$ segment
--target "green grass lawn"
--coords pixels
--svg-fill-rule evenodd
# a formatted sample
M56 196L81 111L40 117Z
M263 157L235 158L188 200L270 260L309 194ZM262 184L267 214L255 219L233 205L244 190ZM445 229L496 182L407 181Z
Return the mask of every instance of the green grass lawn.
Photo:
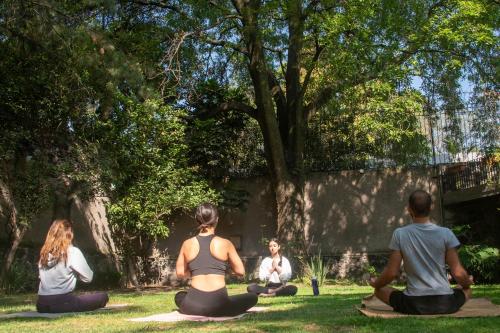
M370 287L351 285L330 285L321 287L321 295L317 297L311 296L310 286L299 285L298 295L294 297L270 298L260 298L258 306L270 306L269 312L247 315L243 319L218 323L195 323L191 322L165 323L138 323L126 321L125 319L173 311L176 307L173 301L174 292L110 292L110 303L129 303L130 307L112 312L101 313L82 313L54 319L0 319L0 332L133 332L285 332L289 333L294 332L402 332L406 333L415 332L500 332L500 317L492 318L434 318L430 319L420 318L388 319L367 318L358 313L355 306L360 304L360 299L371 292ZM29 311L35 309L36 294L24 294L22 295L0 295L0 313L8 313L18 311ZM475 297L489 297L495 304L500 304L500 285L474 286ZM245 291L245 285L230 285L229 289L230 295Z

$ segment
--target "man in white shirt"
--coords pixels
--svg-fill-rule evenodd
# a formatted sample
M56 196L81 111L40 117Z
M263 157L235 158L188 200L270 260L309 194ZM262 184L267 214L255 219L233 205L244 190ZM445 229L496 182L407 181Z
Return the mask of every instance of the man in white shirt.
M388 248L392 250L387 266L379 277L370 281L370 285L375 288L375 296L392 307L396 311L408 314L432 314L455 313L471 296L471 289L472 279L461 265L457 252L460 243L450 229L438 226L430 221L429 217L432 203L431 196L425 191L417 190L410 195L408 207L413 223L395 230ZM402 260L407 277L406 289L402 291L387 286L399 273ZM459 285L453 290L448 281L446 271L447 264L452 275Z

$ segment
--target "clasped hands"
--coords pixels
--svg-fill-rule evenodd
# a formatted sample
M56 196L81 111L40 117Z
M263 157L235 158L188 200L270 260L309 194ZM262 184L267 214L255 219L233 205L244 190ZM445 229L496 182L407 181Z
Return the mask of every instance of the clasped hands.
M281 272L281 266L279 266L280 259L278 256L277 258L273 258L272 265L270 271L271 275L275 270L279 275Z

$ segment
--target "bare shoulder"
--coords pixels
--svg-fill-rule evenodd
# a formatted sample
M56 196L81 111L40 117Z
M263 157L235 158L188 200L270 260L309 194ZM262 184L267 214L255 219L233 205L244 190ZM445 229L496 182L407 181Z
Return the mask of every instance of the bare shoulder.
M224 249L228 250L232 248L232 243L227 239L217 236L216 235L213 239L213 243L215 247L220 249L224 248Z
M195 241L196 237L192 237L190 238L185 240L182 245L183 248L191 248L195 243Z

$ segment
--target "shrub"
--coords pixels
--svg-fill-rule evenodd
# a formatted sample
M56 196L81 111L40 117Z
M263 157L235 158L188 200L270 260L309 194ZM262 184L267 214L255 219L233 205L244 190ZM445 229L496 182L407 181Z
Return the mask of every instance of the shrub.
M500 254L498 248L490 247L483 245L464 245L458 251L461 262L468 272L474 276L477 282L484 282L491 283L496 281L500 276Z
M38 278L38 271L33 265L28 262L24 260L17 259L12 263L11 267L6 276L6 278L2 286L5 293L11 294L36 291L39 279Z
M500 250L497 248L482 244L468 244L462 246L458 251L459 256L462 264L469 274L473 274L475 282L480 282L491 283L500 281ZM465 243L473 243L471 235L471 226L466 224L464 225L455 226L451 229L459 239Z
M311 285L311 280L314 276L317 279L319 287L320 285L321 287L326 279L326 276L329 271L330 267L330 263L324 263L320 251L320 253L312 256L308 262L303 263L304 270L301 278L302 282Z
M93 281L90 284L84 283L78 280L78 289L83 290L109 289L121 287L120 286L123 276L123 274L114 270L110 270L106 271L94 271Z

